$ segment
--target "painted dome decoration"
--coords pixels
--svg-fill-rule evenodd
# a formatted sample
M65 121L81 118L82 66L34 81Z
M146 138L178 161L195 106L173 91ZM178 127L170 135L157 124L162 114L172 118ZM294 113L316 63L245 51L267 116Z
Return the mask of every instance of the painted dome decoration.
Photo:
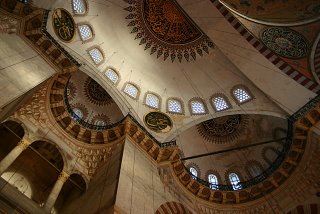
M240 136L247 126L248 122L248 116L244 115L228 115L230 116L225 116L205 121L196 126L200 135L206 140L212 143L219 143L217 144L225 143L229 143L235 140Z
M169 56L173 62L177 57L180 63L183 57L187 61L192 60L190 59L196 60L196 55L202 56L204 52L209 53L209 48L213 48L214 44L209 38L187 15L175 0L164 0L160 1L142 0L134 0L130 1L126 1L130 6L124 9L129 11L129 15L125 18L131 20L127 26L133 27L131 33L137 33L136 39L140 39L140 45L145 44L145 50L151 48L151 54L156 53L158 58L163 55L165 61Z
M308 52L308 44L306 39L300 34L295 31L292 30L287 28L276 27L272 27L264 30L261 35L261 39L262 41L266 46L277 54L284 57L291 58L301 58L306 56Z
M107 105L113 102L113 101L110 95L106 92L104 88L91 78L89 76L85 83L84 87L84 91L87 98L89 100L93 103L100 106Z

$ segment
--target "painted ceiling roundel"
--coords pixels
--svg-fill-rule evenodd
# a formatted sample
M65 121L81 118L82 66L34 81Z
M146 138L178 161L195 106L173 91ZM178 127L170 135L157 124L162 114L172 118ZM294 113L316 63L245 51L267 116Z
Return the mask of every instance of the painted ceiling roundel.
M156 53L157 57L163 56L164 61L170 56L172 62L178 59L180 63L184 57L187 62L191 59L196 60L197 55L201 56L205 53L209 53L209 49L214 47L213 42L208 37L185 13L175 0L123 0L131 6L125 8L130 14L125 18L131 20L127 26L133 27L131 33L137 33L135 39L140 39L140 45L145 45L145 50L151 48L151 54Z
M300 34L299 33L288 28L276 27L272 27L266 29L262 32L261 39L266 46L277 54L284 57L291 58L301 58L306 56L308 52L308 44L306 39Z
M212 143L222 144L223 143L229 143L235 141L243 132L247 127L249 118L247 115L228 115L230 116L225 116L217 118L214 118L203 122L198 125L197 124L197 129L200 135L206 140Z
M85 83L84 90L86 96L91 102L101 106L109 104L113 102L112 98L111 97L105 90L102 86L101 86L95 81L92 78L88 77Z

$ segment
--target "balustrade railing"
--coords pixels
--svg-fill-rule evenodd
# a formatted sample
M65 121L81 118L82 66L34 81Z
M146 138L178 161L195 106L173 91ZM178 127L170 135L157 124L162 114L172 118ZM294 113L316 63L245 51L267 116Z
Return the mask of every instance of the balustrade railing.
M207 187L223 191L236 191L240 189L243 189L254 186L260 183L265 180L275 172L280 166L286 158L291 147L293 142L293 126L296 121L305 116L305 114L315 107L320 104L320 94L318 96L311 100L305 105L296 112L290 116L287 120L288 125L286 141L283 144L282 149L279 153L276 159L267 169L257 176L249 180L243 182L239 182L238 185L239 188L235 188L231 185L213 184L200 178L196 177L185 167L186 170L193 179Z

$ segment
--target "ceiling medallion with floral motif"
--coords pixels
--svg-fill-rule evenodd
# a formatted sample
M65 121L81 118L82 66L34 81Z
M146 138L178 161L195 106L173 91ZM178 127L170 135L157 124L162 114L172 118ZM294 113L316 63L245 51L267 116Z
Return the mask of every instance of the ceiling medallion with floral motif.
M156 53L158 59L162 54L165 61L170 56L172 62L177 59L181 62L183 58L187 61L192 60L196 60L196 55L203 56L204 52L209 54L209 48L213 48L214 44L206 34L192 21L175 0L125 0L130 6L124 9L131 13L125 18L131 20L127 26L133 27L131 33L137 33L135 38L140 40L140 45L145 45L145 50L151 48L151 54Z
M223 143L230 143L235 141L244 131L247 127L248 122L250 118L246 115L227 115L229 116L225 116L211 119L203 122L198 125L197 126L198 131L201 136L206 140L212 143L222 144Z
M88 78L85 82L84 87L84 91L87 98L89 100L93 103L97 105L102 106L107 105L113 103L113 99L111 97L105 90L105 89L94 80L92 78L88 77Z

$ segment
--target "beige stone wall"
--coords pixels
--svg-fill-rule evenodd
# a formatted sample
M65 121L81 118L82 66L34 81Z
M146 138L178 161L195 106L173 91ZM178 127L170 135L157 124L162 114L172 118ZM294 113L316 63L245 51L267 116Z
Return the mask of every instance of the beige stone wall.
M73 213L107 213L111 212L113 203L114 204L117 187L120 167L121 163L122 148L122 144L119 144L117 148L108 162L101 167L94 176L89 184L88 189L83 195L73 201L60 212L61 214L66 213L66 214Z
M19 37L17 35L9 34L0 34L0 103L0 109L6 105L33 88L41 83L52 75L53 75L55 71L34 51Z
M115 208L118 213L124 214L128 213L135 214L150 214L155 212L159 207L162 204L169 201L178 201L179 199L171 194L167 188L165 188L160 178L157 167L148 159L146 155L141 152L137 146L136 146L127 139L124 148L118 187Z

